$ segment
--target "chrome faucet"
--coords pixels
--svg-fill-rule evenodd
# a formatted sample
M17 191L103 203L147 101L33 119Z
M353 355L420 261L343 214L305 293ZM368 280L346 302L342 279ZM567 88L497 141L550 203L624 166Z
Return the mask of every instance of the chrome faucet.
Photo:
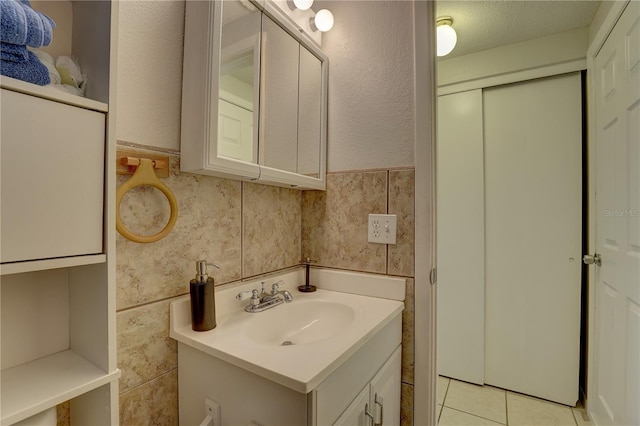
M267 293L264 288L265 282L261 282L262 288L260 292L256 289L249 291L240 292L236 297L237 300L244 300L250 297L250 302L245 308L245 312L255 313L260 312L283 303L287 303L292 302L293 298L290 292L286 290L280 290L280 287L284 285L284 281L281 280L272 284L271 292Z

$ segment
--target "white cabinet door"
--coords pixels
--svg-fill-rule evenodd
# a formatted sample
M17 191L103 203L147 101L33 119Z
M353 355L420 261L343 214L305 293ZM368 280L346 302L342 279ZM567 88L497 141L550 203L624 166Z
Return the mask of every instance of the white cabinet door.
M105 131L105 114L3 89L1 99L1 201L2 207L1 228L2 232L1 263L102 253Z
M370 419L366 414L366 410L372 411L369 404L370 396L370 391L369 386L366 386L346 410L338 419L334 424L334 426L371 426Z
M374 416L376 424L387 426L398 426L400 422L401 374L401 348L398 348L384 366L372 380L370 386L370 406Z
M371 381L361 392L334 424L338 426L396 426L400 424L401 372L401 347L397 347L393 354L385 363Z

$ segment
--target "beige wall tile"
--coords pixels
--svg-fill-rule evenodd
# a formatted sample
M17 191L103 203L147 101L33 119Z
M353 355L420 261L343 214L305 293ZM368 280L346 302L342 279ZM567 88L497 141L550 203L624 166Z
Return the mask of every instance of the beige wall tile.
M299 264L301 260L301 191L258 184L243 183L243 257L243 277L249 277Z
M414 210L414 170L391 170L389 173L389 203L388 214L397 214L397 244L388 246L388 274L412 277L414 276L415 219Z
M57 426L70 426L71 422L70 417L70 400L65 402L57 405L56 409L57 419Z
M406 289L405 306L402 316L402 381L410 384L414 384L414 309L415 305L414 292L414 279L407 279Z
M177 342L169 337L169 307L171 300L167 300L117 313L116 318L118 365L122 372L120 380L120 392L124 392L151 380L177 367Z
M400 426L413 426L414 421L413 420L414 396L414 389L413 385L402 383L401 386L401 413Z
M306 191L303 195L303 217L302 224L303 256L308 256L317 261L319 265L324 266L370 272L386 273L386 245L367 243L368 213L386 213L387 195L387 172L383 171L331 174L327 175L327 191Z
M177 369L165 374L140 386L120 395L120 424L124 426L154 425L157 426L173 426L178 425L178 394Z
M195 261L204 259L220 264L221 270L211 270L217 284L238 280L241 276L241 182L218 178L180 173L177 159L174 155L171 159L171 177L162 181L170 188L177 198L179 210L176 226L165 238L150 244L134 243L117 234L116 246L117 250L117 310L187 293L189 288L188 284L195 274ZM147 187L138 187L126 194L119 209L124 223L133 233L144 235L156 234L163 228L169 217L169 206L165 196L158 190ZM118 181L121 185L130 176L118 176Z
M158 385L176 379L177 354L175 342L168 337L168 298L187 293L189 280L193 278L194 260L205 259L221 264L222 271L211 271L218 285L296 265L304 254L318 260L319 265L354 270L405 276L413 276L413 170L358 172L328 175L328 191L301 191L181 173L176 157L172 157L172 177L163 180L176 194L180 209L178 221L173 231L164 239L152 244L137 244L117 236L117 309L118 363L123 375L120 382L122 424L177 424L177 384ZM169 217L168 204L158 191L143 188L126 196L121 209L122 216L128 227L138 233L157 233ZM414 281L408 280L406 306L403 319L402 425L413 425L413 343ZM387 246L367 243L368 213L387 213L387 193L390 213L398 214L398 245L387 254ZM119 177L120 185L128 177Z

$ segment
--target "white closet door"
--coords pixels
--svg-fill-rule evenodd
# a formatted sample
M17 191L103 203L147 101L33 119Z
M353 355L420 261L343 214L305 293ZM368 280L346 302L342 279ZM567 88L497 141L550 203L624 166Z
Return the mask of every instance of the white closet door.
M578 398L580 326L582 194L581 173L582 118L581 113L581 79L579 73L564 75L484 90L486 263L485 383L574 406Z
M484 384L484 206L482 90L476 90L438 97L437 180L437 247L438 269L438 374L478 384Z

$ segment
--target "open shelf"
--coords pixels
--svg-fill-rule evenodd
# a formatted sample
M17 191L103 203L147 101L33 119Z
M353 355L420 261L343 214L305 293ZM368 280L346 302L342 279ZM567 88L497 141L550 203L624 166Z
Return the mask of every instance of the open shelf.
M106 254L98 254L94 255L87 255L59 258L29 261L0 264L0 275L7 275L28 272L32 272L53 269L95 264L106 262Z
M1 371L1 395L2 417L1 422L2 426L10 425L52 407L116 380L120 377L120 370L107 373L72 351L68 350Z
M47 86L42 86L5 76L0 76L0 86L5 89L14 91L42 98L51 100L100 112L108 112L108 104L83 97L70 94L56 88Z

